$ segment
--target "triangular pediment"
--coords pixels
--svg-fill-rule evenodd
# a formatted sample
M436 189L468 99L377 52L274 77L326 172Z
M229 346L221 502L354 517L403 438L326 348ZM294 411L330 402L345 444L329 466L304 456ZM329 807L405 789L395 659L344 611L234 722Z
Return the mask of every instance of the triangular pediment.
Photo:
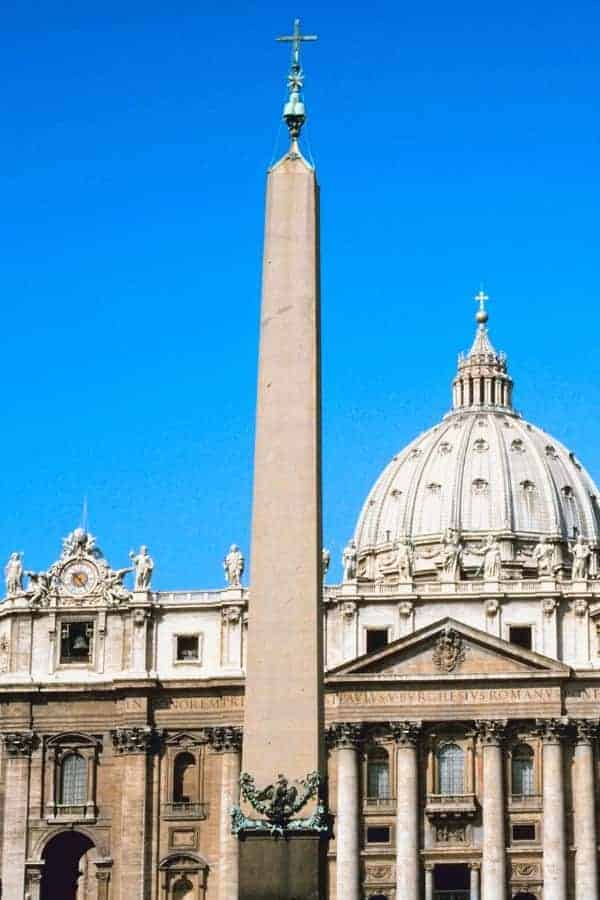
M450 618L446 617L392 643L383 648L350 661L328 672L328 679L351 677L430 678L434 676L449 678L464 678L540 675L566 676L570 671L569 667L558 661L520 647Z

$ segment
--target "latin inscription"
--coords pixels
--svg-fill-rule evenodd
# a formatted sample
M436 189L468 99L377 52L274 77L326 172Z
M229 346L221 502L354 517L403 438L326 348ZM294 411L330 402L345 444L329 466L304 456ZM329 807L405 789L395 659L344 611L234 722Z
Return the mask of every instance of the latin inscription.
M506 704L545 703L560 702L561 696L560 687L529 687L527 688L451 689L445 690L433 689L413 690L340 692L339 694L326 694L326 705L330 707L343 706L410 706Z
M160 698L155 702L155 707L159 709L167 709L177 711L192 711L239 708L243 708L243 696L239 695L231 696L205 696L165 698Z

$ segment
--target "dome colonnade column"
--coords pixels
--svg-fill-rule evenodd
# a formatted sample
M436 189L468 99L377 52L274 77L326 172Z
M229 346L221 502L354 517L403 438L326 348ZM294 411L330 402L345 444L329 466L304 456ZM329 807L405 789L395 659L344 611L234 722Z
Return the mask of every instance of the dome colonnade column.
M337 760L337 804L335 826L336 848L336 895L339 900L361 900L360 880L360 841L359 837L360 819L360 776L359 753L362 741L362 726L358 723L340 723L332 726L328 735L330 743L335 749Z
M598 900L598 870L594 762L594 748L598 735L599 725L598 720L575 720L574 778L573 784L575 864L575 900Z
M396 745L396 792L397 798L396 823L396 896L408 900L420 900L420 877L418 834L419 808L418 781L418 741L421 730L421 723L413 721L390 722Z
M506 872L504 794L504 770L502 745L507 724L505 720L492 720L476 722L479 738L482 748L484 798L482 806L483 839L482 850L482 892L485 900L505 900L507 887Z

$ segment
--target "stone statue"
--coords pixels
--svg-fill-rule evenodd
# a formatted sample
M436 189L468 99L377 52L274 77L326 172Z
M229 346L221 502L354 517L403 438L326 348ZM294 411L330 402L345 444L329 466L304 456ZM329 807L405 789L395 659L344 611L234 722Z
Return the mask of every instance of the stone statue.
M442 539L441 548L438 554L441 562L441 572L444 581L456 581L460 580L461 574L461 566L463 547L458 530L448 527Z
M400 582L408 582L412 580L414 555L412 544L406 538L402 538L397 545L397 564L399 579Z
M130 593L123 584L123 577L134 570L131 568L123 568L115 571L109 571L102 586L102 595L105 602L110 606L115 606L130 599Z
M322 548L322 577L324 580L329 569L331 558L331 552L326 548Z
M142 545L137 556L133 550L128 554L134 564L135 570L135 583L134 590L139 591L147 591L150 587L151 580L154 567L154 562L148 553L148 548Z
M498 581L501 575L501 548L499 542L494 536L489 534L485 545L481 548L470 548L474 554L484 556L478 574L483 569L483 576L485 580Z
M61 556L63 559L73 556L91 556L95 558L100 558L102 554L96 543L96 538L82 528L78 527L63 539L63 547Z
M52 576L47 572L36 573L31 571L24 572L29 578L29 587L31 594L29 602L31 606L35 606L39 605L46 606L48 603L48 597L51 585Z
M22 554L19 552L13 552L10 557L5 567L5 571L6 591L8 596L13 596L23 591L22 581L24 572L22 560Z
M356 578L357 550L355 541L351 540L346 546L343 552L342 558L343 566L343 580L346 582Z
M236 544L232 544L228 553L223 562L223 566L225 574L225 580L230 587L241 587L241 580L244 570L244 557L239 548Z
M394 550L390 555L380 566L379 571L382 576L389 574L397 573L399 582L405 583L412 581L412 575L414 554L412 544L405 538L401 538L394 546Z
M554 546L548 542L547 538L543 536L533 550L532 557L537 562L537 570L538 576L545 575L553 575L554 551Z
M572 569L572 581L583 580L587 580L589 573L589 569L592 551L589 544L583 540L583 536L579 535L569 551L573 558Z

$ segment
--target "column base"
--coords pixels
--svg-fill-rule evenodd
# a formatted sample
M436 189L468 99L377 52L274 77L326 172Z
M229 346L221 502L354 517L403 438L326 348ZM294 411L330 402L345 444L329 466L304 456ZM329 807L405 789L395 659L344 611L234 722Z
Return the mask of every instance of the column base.
M327 840L317 835L296 835L285 838L249 835L240 840L240 883L239 900L322 900L325 896L325 871Z

